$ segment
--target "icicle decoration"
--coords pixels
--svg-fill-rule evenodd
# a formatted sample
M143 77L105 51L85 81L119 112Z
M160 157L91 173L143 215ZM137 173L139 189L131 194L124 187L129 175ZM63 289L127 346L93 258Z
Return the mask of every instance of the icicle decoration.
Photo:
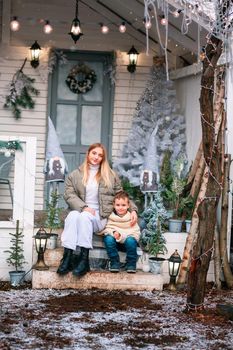
M180 30L182 34L187 35L188 33L190 24L194 21L198 23L198 26L204 27L209 33L209 35L213 34L224 42L229 42L228 37L233 31L233 1L231 1L229 6L229 0L187 0L177 0L173 1L172 5L166 0L144 0L145 7L144 8L144 15L145 21L152 21L152 12L156 22L156 29L158 36L160 45L165 54L167 79L169 79L168 74L167 45L168 32L169 28L168 22L169 18L169 13L174 13L174 8L181 11L183 16ZM166 34L164 43L162 43L159 25L158 24L158 12L162 13L167 22L165 28ZM148 30L146 32L147 37L146 41L147 45L147 55L149 51L149 47Z

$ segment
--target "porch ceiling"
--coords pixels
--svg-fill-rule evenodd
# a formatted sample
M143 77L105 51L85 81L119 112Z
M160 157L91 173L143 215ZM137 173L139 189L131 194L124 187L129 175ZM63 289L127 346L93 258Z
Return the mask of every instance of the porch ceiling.
M34 40L38 40L41 46L45 47L51 46L55 47L85 50L119 50L125 52L133 45L141 52L146 52L146 30L143 22L144 12L144 0L79 0L79 16L84 34L75 46L69 35L70 26L75 14L75 0L10 0L0 0L2 4L2 43L8 43L13 46L30 46ZM185 65L191 64L197 60L196 55L198 51L197 28L197 24L193 21L189 26L189 30L187 35L181 35L182 13L178 19L169 14L169 27L168 50L171 62L175 63L178 56ZM155 22L153 18L152 27L149 31L149 47L152 54L162 54ZM17 16L22 28L17 32L10 32L9 25L10 19L14 16ZM49 35L44 34L43 29L44 20L49 20L53 28L53 32ZM109 25L109 33L105 35L100 32L100 22ZM126 22L127 29L124 34L120 33L118 28L122 21ZM200 37L200 45L204 44L206 33L205 29L202 29ZM160 25L162 40L165 38L165 31L164 27ZM163 16L158 11L158 17Z

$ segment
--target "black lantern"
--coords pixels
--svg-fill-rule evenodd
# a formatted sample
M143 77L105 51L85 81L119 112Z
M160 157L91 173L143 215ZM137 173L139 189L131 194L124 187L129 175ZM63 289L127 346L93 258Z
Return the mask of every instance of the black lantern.
M78 17L78 0L76 0L76 8L75 17L73 21L72 20L71 28L70 32L67 34L71 35L72 39L73 39L75 44L80 38L83 34L81 29L81 25L79 20Z
M33 267L34 269L39 270L48 270L49 268L50 267L46 265L44 261L44 254L46 249L47 241L47 239L51 236L41 227L37 232L35 236L32 237L35 238L35 244L36 250L38 254L38 258L36 263Z
M169 268L170 282L168 287L170 290L174 290L176 289L175 285L176 281L176 278L178 274L181 262L182 262L181 258L177 250L175 250L175 251L170 257L168 260Z
M128 53L129 57L129 65L127 67L128 71L131 73L135 72L137 63L138 56L139 54L137 50L136 50L134 46L132 46L132 47L129 51Z
M31 65L33 68L37 68L39 65L39 59L41 48L37 41L35 41L30 48L31 52Z

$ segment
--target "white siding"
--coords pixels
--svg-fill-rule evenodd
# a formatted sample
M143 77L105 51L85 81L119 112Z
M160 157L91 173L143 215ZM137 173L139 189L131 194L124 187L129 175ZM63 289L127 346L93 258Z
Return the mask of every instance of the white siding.
M23 70L25 74L36 80L34 85L40 92L39 96L33 98L35 101L35 108L31 110L22 110L21 119L16 120L10 110L3 108L5 97L7 93L7 89L16 71L22 66L24 59L28 54L28 49L14 47L16 48L5 48L5 50L0 53L4 52L4 56L0 61L0 94L1 98L0 111L0 139L2 135L15 135L16 137L29 136L35 136L37 140L36 178L36 196L35 209L40 210L43 208L44 194L44 176L43 171L45 150L46 138L47 110L48 82L46 76L41 77L38 71L32 68L28 59Z
M148 56L144 54L140 54L138 58L138 64L134 73L129 73L127 69L128 61L128 57L127 53L118 52L117 55L116 77L115 96L114 100L113 123L112 157L114 159L120 156L122 148L127 139L130 128L137 103L143 92L150 75L150 69L152 65L152 56Z

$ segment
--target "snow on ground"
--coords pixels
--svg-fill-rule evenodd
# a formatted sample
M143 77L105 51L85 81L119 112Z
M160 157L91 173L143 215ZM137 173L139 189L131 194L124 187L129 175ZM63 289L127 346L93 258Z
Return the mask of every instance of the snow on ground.
M115 350L132 349L145 349L149 350L162 349L166 350L175 349L204 350L208 349L212 350L233 349L233 339L232 330L233 322L217 314L215 308L217 303L226 304L232 303L233 291L222 291L210 290L206 298L205 312L185 314L186 295L182 292L133 292L92 290L88 291L66 290L61 291L53 290L36 290L26 289L20 290L0 291L0 350L45 349Z

